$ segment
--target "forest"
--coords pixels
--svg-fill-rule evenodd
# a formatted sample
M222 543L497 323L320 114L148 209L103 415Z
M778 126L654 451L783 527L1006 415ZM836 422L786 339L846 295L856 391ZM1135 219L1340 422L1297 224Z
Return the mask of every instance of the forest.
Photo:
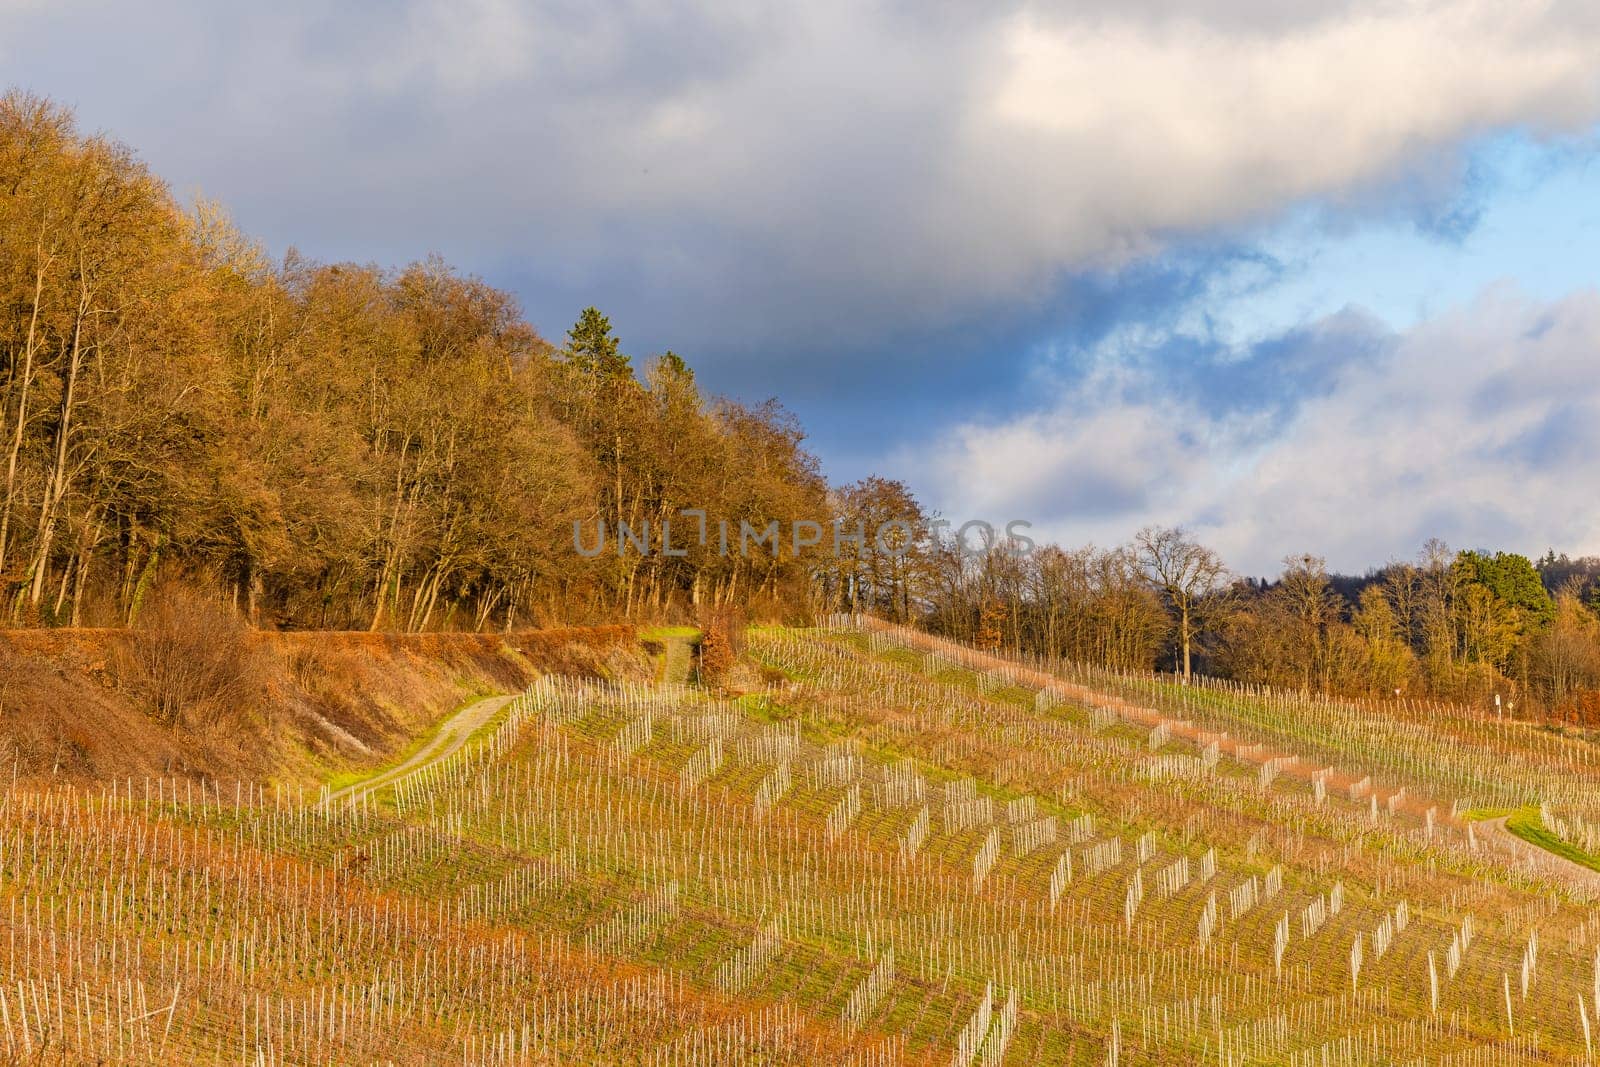
M1418 557L1354 577L1330 574L1319 557L1292 554L1274 579L1245 579L1179 529L1145 529L1125 546L1022 550L1007 540L978 546L924 533L885 552L869 538L806 556L779 542L736 553L690 537L681 552L575 552L575 528L659 528L687 511L733 523L866 527L934 520L905 484L878 477L830 487L796 420L775 401L753 405L707 394L677 353L631 359L604 313L587 307L559 343L542 338L509 295L430 257L401 268L312 261L292 252L275 261L213 202L184 206L127 146L80 131L68 109L15 91L0 101L0 624L12 626L136 626L146 600L172 584L211 591L258 629L481 630L607 620L699 620L719 611L789 621L863 610L978 643L1132 670L1193 671L1320 692L1501 702L1505 713L1600 720L1600 560L1425 546Z
M590 618L789 598L804 576L775 555L579 558L572 550L574 521L646 522L694 505L731 518L785 519L822 512L826 488L793 420L777 405L748 406L703 396L685 362L669 352L638 368L622 352L605 316L589 308L559 348L529 326L511 297L432 258L398 269L311 262L292 253L274 264L211 203L186 211L126 147L78 133L67 110L16 92L0 101L0 283L4 296L0 390L0 577L6 621L14 625L114 625L134 621L151 587L177 579L217 587L256 626L415 630L524 625L555 617Z

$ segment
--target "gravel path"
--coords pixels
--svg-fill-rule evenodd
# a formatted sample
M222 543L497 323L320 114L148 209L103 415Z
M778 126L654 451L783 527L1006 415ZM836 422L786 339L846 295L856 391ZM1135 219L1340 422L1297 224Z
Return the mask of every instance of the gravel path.
M1482 845L1512 862L1512 866L1522 868L1559 882L1582 887L1593 893L1600 893L1600 871L1596 871L1522 839L1509 831L1506 816L1474 822L1474 832Z
M498 695L472 703L447 720L423 748L401 763L375 776L350 785L327 796L325 802L340 801L355 798L395 784L431 765L446 759L461 749L472 734L486 723L515 697Z

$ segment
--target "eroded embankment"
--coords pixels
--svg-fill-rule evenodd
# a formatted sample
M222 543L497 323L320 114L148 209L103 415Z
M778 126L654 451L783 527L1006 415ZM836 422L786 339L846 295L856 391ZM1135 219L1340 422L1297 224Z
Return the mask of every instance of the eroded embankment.
M615 626L492 634L246 633L233 639L219 634L217 647L180 651L156 663L127 630L0 630L0 775L89 779L170 774L303 781L389 763L434 722L472 697L519 690L541 672L641 677L646 668L631 627Z

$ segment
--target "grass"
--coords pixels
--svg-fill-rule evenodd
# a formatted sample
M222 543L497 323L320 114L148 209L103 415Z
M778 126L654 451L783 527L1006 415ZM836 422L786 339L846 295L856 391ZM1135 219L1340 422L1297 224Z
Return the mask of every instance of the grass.
M651 651L657 680L677 684L686 684L691 681L693 674L694 649L701 643L704 634L697 627L686 625L660 625L641 629L638 633L639 642Z
M1008 1048L991 1027L977 1063L1105 1065L1107 1033L1118 1030L1124 1063L1579 1062L1585 1051L1574 1003L1591 991L1596 930L1585 906L1467 850L1453 822L1426 840L1415 812L1379 815L1332 792L1319 804L1300 781L1259 784L1249 766L1225 756L1216 773L1151 781L1148 734L1127 725L1094 730L1083 703L1037 709L1028 689L945 684L916 672L921 660L872 654L859 639L764 629L750 636L752 657L784 677L773 690L724 702L711 693L548 681L449 763L404 785L398 801L319 810L227 790L124 783L112 796L56 792L0 805L0 902L14 930L0 945L11 1018L0 1012L0 1043L14 1060L40 1041L21 1027L55 1015L61 1061L565 1062L696 1063L943 1065L990 983L998 1006L1015 988L1022 1008ZM1034 800L1039 815L1094 814L1092 837L1023 846L1001 803L983 822L951 817L951 783L971 777L979 797ZM1517 1002L1515 1047L1493 1006L1534 933L1539 996ZM844 1003L890 947L896 976L856 1034L838 1026ZM778 931L780 949L736 993L716 981L765 928ZM1441 963L1469 915L1477 931L1442 983L1437 1017L1428 1006L1429 957ZM1278 867L1283 879L1276 894L1233 914L1231 893ZM1299 918L1341 884L1344 908L1304 937ZM1216 873L1162 888L1160 876L1211 851ZM909 797L887 789L900 759L912 760L922 783ZM684 767L714 750L724 756L717 772L686 786ZM1001 844L992 871L975 887L974 858L989 839ZM1281 975L1273 968L1274 929L1281 920L1292 930ZM838 775L823 762L848 748L861 755L861 768ZM138 1024L182 988L174 1021ZM1122 859L1091 870L1091 852L1116 840ZM1366 964L1353 984L1348 961L1356 938L1366 938ZM1205 944L1195 932L1213 897L1220 916ZM1259 717L1215 694L1218 716ZM1134 843L1149 831L1156 851L1140 865ZM913 826L927 828L913 857L901 849ZM1475 753L1487 772L1501 754L1487 747ZM1410 908L1404 930L1392 927L1400 900Z
M447 722L472 705L496 694L488 693L476 693L439 718L423 733L419 735L386 763L377 767L340 772L332 775L324 781L330 792L335 792L377 777L410 759L429 745L437 738ZM469 737L469 744L480 737L488 730L503 720L504 711L498 713Z
M638 632L639 640L649 642L664 642L670 639L685 640L697 645L703 637L702 631L697 627L690 625L660 625L642 628Z
M1600 858L1562 839L1543 823L1539 807L1534 804L1517 808L1488 808L1474 809L1463 815L1469 822L1505 817L1507 830L1517 837L1546 851L1591 870L1600 871Z

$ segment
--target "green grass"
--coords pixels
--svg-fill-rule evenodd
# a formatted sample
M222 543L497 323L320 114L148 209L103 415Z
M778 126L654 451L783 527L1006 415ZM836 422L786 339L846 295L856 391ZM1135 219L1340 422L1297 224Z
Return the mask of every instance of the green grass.
M443 715L427 730L415 738L402 750L382 765L372 768L343 771L328 778L324 781L331 793L376 777L401 764L412 757L435 739L448 721L468 707L495 694L489 693L475 693ZM470 736L469 744L493 726L497 726L505 714L503 709Z
M795 717L796 713L780 704L765 693L749 693L736 698L733 702L754 720L767 724L774 724Z
M702 631L697 627L689 625L663 625L642 628L637 632L640 641L663 642L669 639L687 640L692 644L698 644L703 637Z
M1551 853L1592 870L1600 871L1600 858L1593 855L1561 839L1543 823L1538 805L1529 805L1519 808L1480 808L1466 812L1463 817L1470 821L1476 821L1505 817L1507 830L1519 838Z
M704 635L699 628L687 625L661 625L641 628L637 635L639 641L651 655L658 681L685 684L691 682L694 671L693 651L702 641Z
M1469 822L1473 822L1509 816L1517 809L1505 808L1490 808L1486 807L1471 809L1461 813L1461 818Z
M1040 815L1055 815L1067 821L1087 812L1104 818L1106 813L1066 804L1053 797L1027 790L1000 785L971 772L940 766L927 755L887 740L862 738L861 754L883 765L909 760L916 764L918 772L926 781L942 785L966 778L973 778L978 793L1004 803L1029 795L1035 796ZM802 736L808 742L824 744L857 735L843 724L829 724L807 714L803 708L787 706L763 694L750 694L735 701L746 713L763 722L773 723L799 717ZM780 672L793 680L801 680L801 675L787 670Z
M1557 837L1554 832L1544 825L1537 807L1525 807L1511 814L1507 819L1506 828L1521 839L1589 869L1600 871L1600 859Z

